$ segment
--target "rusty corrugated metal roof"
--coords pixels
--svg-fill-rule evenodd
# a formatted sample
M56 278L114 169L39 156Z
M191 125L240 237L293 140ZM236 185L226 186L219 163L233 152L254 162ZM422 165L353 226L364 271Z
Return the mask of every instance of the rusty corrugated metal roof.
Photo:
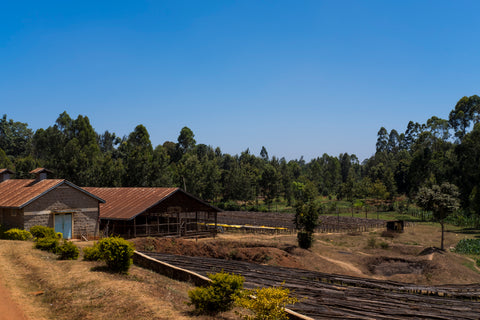
M130 188L126 187L112 188L103 188L85 187L84 189L88 192L93 194L105 200L107 202L100 205L100 217L103 219L129 220L144 212L150 208L164 200L180 189L178 188L162 188L134 187Z
M40 168L42 167L38 168L37 168L29 172L29 173L34 174L45 172L48 173L53 173L52 171L45 168Z
M9 179L0 183L0 207L17 208L22 208L33 201L50 191L63 184L67 184L72 187L80 191L85 193L101 202L105 201L94 194L89 193L83 189L63 179L46 179L39 181L32 179Z

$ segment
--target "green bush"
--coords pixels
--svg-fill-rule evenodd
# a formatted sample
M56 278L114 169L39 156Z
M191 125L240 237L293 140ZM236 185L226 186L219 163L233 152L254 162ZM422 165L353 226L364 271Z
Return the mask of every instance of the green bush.
M48 237L44 238L37 238L35 241L35 248L45 251L48 251L56 254L59 246L59 241L56 237L52 238L51 237Z
M63 239L63 233L59 232L56 232L56 237L59 239Z
M458 243L455 248L455 252L459 253L468 254L480 255L480 239L463 239L458 242Z
M71 242L66 240L63 240L63 244L59 246L56 252L59 256L60 261L61 260L76 260L78 259L79 251L78 247Z
M83 248L83 260L88 261L97 261L102 260L102 256L100 252L98 243L97 243L92 247L87 247Z
M38 239L39 238L55 238L56 236L54 229L49 227L38 225L30 228L30 231L33 236Z
M190 300L189 305L194 305L197 312L203 314L218 314L216 313L227 311L233 308L234 303L243 288L244 279L242 276L221 272L223 273L211 274L207 275L212 281L208 287L199 287L189 291L188 293Z
M236 300L236 304L241 307L251 310L254 314L253 316L244 314L243 319L248 320L288 320L289 317L284 308L289 304L293 304L299 301L298 299L290 296L290 290L281 286L277 287L257 288L253 290L247 290Z
M102 259L106 262L107 266L111 271L121 273L128 273L129 268L132 263L132 258L134 251L133 244L124 239L120 237L110 237L102 239L98 242L99 249Z
M312 245L314 240L313 233L306 231L300 231L297 233L297 237L298 243L300 248L307 249L311 248Z
M28 240L32 238L32 234L28 231L16 228L13 228L9 230L5 232L4 231L4 235L5 239L10 240L20 240L24 241Z

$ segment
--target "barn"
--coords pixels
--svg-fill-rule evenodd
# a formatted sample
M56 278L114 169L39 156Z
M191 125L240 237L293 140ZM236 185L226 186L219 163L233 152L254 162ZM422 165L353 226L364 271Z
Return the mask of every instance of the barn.
M106 201L100 205L100 213L101 225L104 235L118 235L128 238L146 236L178 236L187 237L212 235L216 231L217 213L221 210L209 204L178 188L130 188L126 187L120 188L87 188L85 190Z
M41 225L54 228L56 232L61 232L66 239L79 238L93 239L99 237L99 205L105 201L70 182L62 179L48 179L49 170L42 168L37 168L29 173L35 175L35 179L11 179L13 172L7 169L0 169L0 225L9 228L18 228L27 230L36 225Z

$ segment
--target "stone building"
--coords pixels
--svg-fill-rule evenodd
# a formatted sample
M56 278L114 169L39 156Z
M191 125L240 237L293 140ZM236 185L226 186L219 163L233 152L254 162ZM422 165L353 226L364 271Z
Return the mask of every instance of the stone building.
M41 225L54 228L56 232L62 232L64 238L83 238L91 239L99 237L99 206L104 200L66 180L60 179L48 179L47 175L51 172L43 168L38 168L29 173L36 175L36 179L10 179L13 172L7 169L0 169L0 225L6 228L18 228L27 230L36 225Z

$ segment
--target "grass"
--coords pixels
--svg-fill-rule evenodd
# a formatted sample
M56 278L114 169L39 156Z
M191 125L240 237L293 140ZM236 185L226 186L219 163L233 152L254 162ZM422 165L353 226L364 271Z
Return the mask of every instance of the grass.
M88 319L102 320L113 319L125 320L130 319L181 319L195 319L200 320L215 319L207 316L197 317L190 314L193 309L182 302L189 300L187 291L193 288L190 284L175 281L145 269L132 266L128 276L91 270L102 266L103 262L73 261L58 261L54 254L34 249L31 242L10 241L0 240L0 281L11 292L13 300L20 305L28 318L37 320L50 319ZM233 312L220 315L220 319L237 319ZM32 292L41 292L36 296Z

